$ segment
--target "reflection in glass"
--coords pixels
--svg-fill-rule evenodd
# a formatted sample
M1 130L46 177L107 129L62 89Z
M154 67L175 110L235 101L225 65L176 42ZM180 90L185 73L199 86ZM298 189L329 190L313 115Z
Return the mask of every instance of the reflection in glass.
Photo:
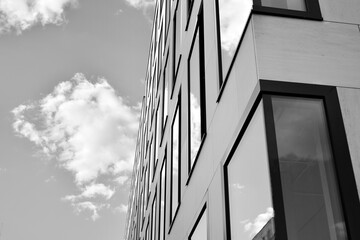
M166 190L166 159L165 157L164 162L161 171L160 191L160 202L159 219L160 217L159 225L160 223L159 230L159 234L160 234L159 238L160 240L164 240L165 238L165 216L166 216L165 212Z
M237 148L226 168L228 176L229 207L231 232L231 240L243 240L262 239L261 236L270 236L272 240L275 234L274 221L274 212L272 204L272 197L271 193L268 160L266 139L264 121L263 107L261 103L258 107Z
M195 229L189 239L192 240L207 240L207 210L205 210L202 214L201 218L197 224Z
M302 11L306 11L306 9L305 0L261 0L261 5L267 7L279 8L284 9L295 10Z
M150 156L149 154L150 168L150 175L151 181L152 181L154 173L154 169L155 165L154 162L155 164L154 157L154 142L152 137L150 144L150 154L149 152Z
M220 27L221 58L222 58L222 71L223 78L225 78L236 50L238 44L245 27L246 23L251 11L252 7L252 0L218 0L219 21Z
M199 30L196 30L195 36L194 43L190 53L188 66L189 76L189 101L190 121L189 125L190 131L190 169L192 169L196 156L200 146L203 134L201 125L202 121L201 116L201 91L200 61L200 57L199 34Z
M157 165L158 159L158 155L160 144L161 132L160 119L160 115L159 106L156 111L156 119L155 140L155 165Z
M172 167L171 183L172 187L171 196L172 205L171 210L171 221L173 218L175 213L178 206L179 200L179 177L180 179L179 170L179 134L180 130L179 121L179 107L177 107L175 114L174 121L172 127Z
M288 239L297 240L316 240L321 239L342 240L347 239L346 229L343 217L333 160L326 119L323 103L322 99L313 99L286 97L272 97L273 110L277 144L280 167Z

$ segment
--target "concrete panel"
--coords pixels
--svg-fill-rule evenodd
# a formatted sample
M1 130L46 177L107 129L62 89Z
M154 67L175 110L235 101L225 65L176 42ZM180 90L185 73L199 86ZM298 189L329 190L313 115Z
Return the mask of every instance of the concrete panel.
M352 23L359 24L360 22L360 1L356 0L348 0L344 1L334 0L319 0L319 2L323 18L326 21L332 21L346 23Z
M359 123L360 115L360 109L359 105L360 101L360 89L342 88L337 88L341 109L345 127L351 158L357 186L358 193L360 199L360 147L359 149L360 143L360 127Z
M212 226L207 231L211 234L209 239L220 240L225 239L225 225L226 227L225 218L225 213L224 196L222 183L221 166L219 166L210 185L208 192L209 197L208 206L208 213L209 219L208 217L209 222L208 226Z
M254 23L254 31L258 65L259 77L263 79L320 84L327 85L355 87L360 87L360 33L357 25L342 24L334 23L312 21L279 17L259 15L254 15L253 19Z

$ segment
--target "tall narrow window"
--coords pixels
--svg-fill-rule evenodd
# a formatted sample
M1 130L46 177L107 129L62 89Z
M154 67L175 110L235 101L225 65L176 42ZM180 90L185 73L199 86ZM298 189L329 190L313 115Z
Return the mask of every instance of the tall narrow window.
M227 211L229 215L228 222L229 220L230 235L232 240L245 240L260 239L267 234L268 229L270 231L269 235L273 237L275 233L274 222L274 213L270 183L270 173L268 161L266 137L265 133L264 114L262 104L260 104L257 109L240 139L238 144L234 146L234 152L226 162L224 171L225 175L226 189L228 200Z
M196 222L195 225L192 230L189 237L189 240L206 240L208 239L207 228L207 211L205 206L201 213Z
M164 67L163 80L163 85L162 104L162 131L163 133L164 129L167 119L168 115L168 105L169 91L169 87L170 71L168 66L169 54L168 52L167 55Z
M150 143L150 151L149 155L150 169L150 176L151 182L153 181L154 173L155 164L154 155L154 144L155 144L153 140L153 138L151 138Z
M173 68L172 89L174 89L175 84L176 80L177 72L180 61L180 57L181 39L182 30L181 13L181 5L182 1L177 1L176 11L175 9L173 24L174 24L173 41Z
M273 96L271 98L272 106L278 157L280 168L282 192L283 196L288 239L300 240L305 239L326 239L339 240L347 239L347 232L340 198L333 157L332 153L324 107L322 99L315 99L291 97L281 97Z
M189 147L189 172L191 171L198 154L201 144L206 134L206 125L205 102L205 80L204 72L203 39L203 35L202 12L200 11L198 18L198 22L193 39L192 45L190 51L188 61L188 84L189 90L188 94L189 100Z
M161 176L160 183L160 192L159 211L159 240L164 240L165 238L165 226L166 220L165 222L166 211L165 213L166 207L166 165L167 167L166 161L166 157L165 155L163 162L160 175ZM165 152L166 154L166 150L165 148Z
M171 198L170 217L170 221L172 222L180 202L180 146L180 99L177 105L171 130L171 186Z
M220 86L222 86L223 81L227 77L231 63L234 57L240 39L244 31L246 24L251 12L252 6L252 0L239 0L235 1L221 0L216 0L217 11L218 29L219 58L220 82Z
M156 229L157 222L156 219L157 221L156 214L156 192L155 190L155 195L152 205L152 215L151 213L152 219L151 224L152 228L151 232L152 238L150 239L155 240L156 238L156 231L157 227Z
M155 169L156 167L158 161L160 144L161 134L161 123L159 107L160 104L158 102L158 106L156 112L156 117L155 140Z

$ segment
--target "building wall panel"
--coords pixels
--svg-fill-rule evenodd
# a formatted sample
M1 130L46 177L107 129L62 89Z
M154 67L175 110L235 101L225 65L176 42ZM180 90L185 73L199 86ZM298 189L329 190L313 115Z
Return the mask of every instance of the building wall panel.
M260 15L254 15L253 19L254 23L254 31L258 65L259 77L263 79L308 83L339 86L360 87L360 33L357 25L343 24L284 18Z
M326 21L332 21L346 23L352 23L359 24L360 22L360 1L356 0L348 0L344 1L334 0L319 0L319 2L323 18Z
M360 101L360 89L350 88L337 88L342 113L345 127L346 134L354 172L357 185L358 194L360 199L360 147L359 149L360 143L360 127L359 123L360 115L360 109L359 105Z

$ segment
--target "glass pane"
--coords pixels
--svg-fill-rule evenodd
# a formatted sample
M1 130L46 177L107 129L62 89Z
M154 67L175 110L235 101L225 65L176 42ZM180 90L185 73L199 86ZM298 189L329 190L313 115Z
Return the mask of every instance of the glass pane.
M219 10L220 35L221 45L223 78L225 78L236 50L238 44L241 36L244 30L246 23L251 11L253 2L250 0L218 0Z
M189 60L189 85L190 119L190 157L191 169L193 164L201 143L201 123L200 90L200 67L199 36L199 32L197 29L195 38L194 43Z
M190 240L207 240L207 210L205 210L202 215L200 220L197 225L196 228L192 234L190 238Z
M179 108L177 108L174 121L172 128L172 206L171 213L172 219L178 206L178 202L179 194L178 196L179 190L179 179L180 175L178 174L179 170L179 118Z
M152 240L155 240L156 234L156 198L155 198L152 205Z
M168 82L170 78L169 73L168 62L168 58L167 58L164 69L164 73L163 94L163 119L162 117L163 123L163 129L165 124L165 123L168 113L168 90L169 92L168 86Z
M159 238L160 240L164 240L165 238L164 234L165 232L165 209L166 191L166 168L166 159L164 159L163 167L162 167L161 171L160 194L160 221L159 232L160 236Z
M323 103L322 99L291 98L293 97L273 97L272 100L277 144L280 164L280 168L288 239L297 240L316 240L323 239L340 240L347 239L346 229L341 206L334 168L332 155Z
M261 0L261 5L267 7L271 7L285 9L302 11L306 11L306 9L305 0Z
M275 232L274 219L274 212L273 208L270 182L267 147L264 122L263 107L261 103L258 107L230 162L227 167L228 177L228 184L230 208L231 240L239 240L266 239L274 239Z

